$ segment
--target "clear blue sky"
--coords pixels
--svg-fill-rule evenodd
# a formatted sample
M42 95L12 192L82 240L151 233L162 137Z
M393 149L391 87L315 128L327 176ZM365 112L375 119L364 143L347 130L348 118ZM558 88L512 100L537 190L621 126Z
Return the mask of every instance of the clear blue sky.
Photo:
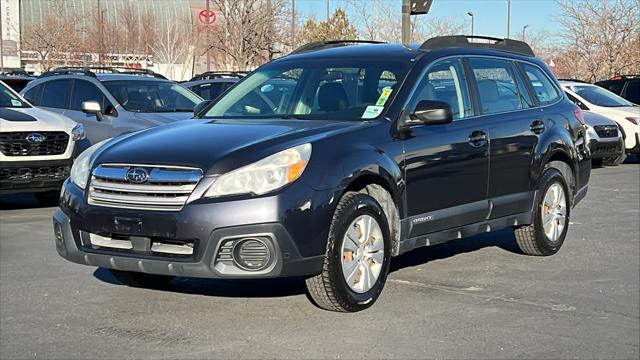
M423 16L427 22L429 15L445 19L450 18L462 23L470 24L470 18L466 13L471 10L475 15L475 34L502 37L506 37L507 0L434 0L429 14ZM557 32L559 28L554 17L560 14L561 9L554 0L511 0L511 35L520 34L524 25L529 25L527 31L538 32L543 30L552 33ZM323 20L326 12L326 0L296 0L296 9L304 15L314 13L318 19ZM330 0L331 12L337 7L346 8L346 0ZM384 0L398 3L398 12L400 12L400 0Z

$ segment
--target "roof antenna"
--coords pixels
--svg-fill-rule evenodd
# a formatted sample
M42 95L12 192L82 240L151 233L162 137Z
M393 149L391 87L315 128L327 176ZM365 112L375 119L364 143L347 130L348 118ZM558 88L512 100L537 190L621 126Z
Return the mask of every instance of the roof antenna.
M410 43L411 39L411 15L423 15L427 14L434 0L402 0L402 43L405 48L409 48Z

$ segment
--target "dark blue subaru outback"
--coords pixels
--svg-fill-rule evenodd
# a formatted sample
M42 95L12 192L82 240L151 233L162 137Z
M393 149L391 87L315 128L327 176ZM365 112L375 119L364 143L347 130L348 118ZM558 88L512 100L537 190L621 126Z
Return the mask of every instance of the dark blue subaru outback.
M508 227L513 228L522 253L549 256L560 250L568 230L570 210L586 195L590 167L581 110L566 98L556 79L525 43L514 40L452 36L433 38L418 46L338 41L309 44L254 71L215 101L197 106L197 119L135 132L94 145L78 157L61 194L60 208L53 217L57 251L71 262L107 268L126 285L151 287L165 285L175 276L230 278L305 277L311 298L323 309L354 312L373 305L384 287L392 257L413 249Z

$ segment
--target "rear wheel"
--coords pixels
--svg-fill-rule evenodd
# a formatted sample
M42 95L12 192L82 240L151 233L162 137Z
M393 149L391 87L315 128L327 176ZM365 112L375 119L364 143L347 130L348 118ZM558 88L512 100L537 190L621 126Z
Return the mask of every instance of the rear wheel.
M518 245L522 252L529 255L546 256L555 254L561 247L565 239L568 228L570 211L570 201L567 183L559 170L554 168L550 168L545 171L540 182L537 203L533 216L534 216L533 224L520 227L515 230L515 234Z
M158 289L167 287L171 281L176 277L172 276L169 276L126 271L110 269L111 272L116 279L124 285L133 287L148 288Z
M391 248L391 240L388 222L382 207L370 196L365 194L349 192L340 201L334 215L328 236L326 256L322 273L314 277L307 279L306 283L310 296L318 306L327 310L343 312L354 312L366 309L377 300L385 284L389 268Z
M60 191L58 190L52 190L54 191L38 192L34 193L34 195L37 200L41 205L46 206L58 206L59 204Z

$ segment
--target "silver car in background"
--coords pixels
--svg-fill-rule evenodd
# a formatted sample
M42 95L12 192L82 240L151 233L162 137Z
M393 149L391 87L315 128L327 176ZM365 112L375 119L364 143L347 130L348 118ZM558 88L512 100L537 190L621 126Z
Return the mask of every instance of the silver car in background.
M44 109L62 114L83 125L90 144L125 133L192 118L194 106L203 101L200 97L176 83L150 71L130 69L120 70L113 68L61 68L42 74L40 78L29 83L21 93L31 103Z

